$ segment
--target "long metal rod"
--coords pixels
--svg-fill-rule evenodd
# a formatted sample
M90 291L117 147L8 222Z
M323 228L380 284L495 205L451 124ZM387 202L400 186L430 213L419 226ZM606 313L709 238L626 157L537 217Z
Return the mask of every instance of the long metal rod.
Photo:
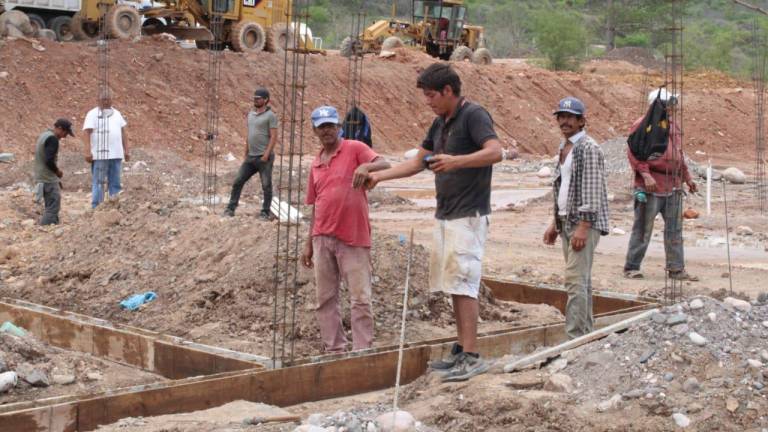
M755 191L760 213L765 216L768 205L766 194L765 139L765 132L764 128L765 118L764 110L765 96L766 50L766 42L764 34L759 25L757 17L753 21L752 37L753 45L753 59L754 63L753 70L753 80L755 99Z
M208 74L206 108L206 132L204 154L204 168L202 200L204 204L210 208L215 208L217 197L217 140L219 132L219 122L220 96L219 92L221 73L221 57L223 53L223 18L220 11L226 8L221 4L221 0L214 0L210 25L213 38L209 45L208 54Z
M411 228L406 268L406 275L404 291L399 344L397 370L395 384L395 388L393 406L393 410L395 413L398 409L399 390L401 377L401 371L403 355L403 350L405 339L405 331L408 307L409 291L410 277L413 249L414 228Z
M733 293L732 272L732 268L730 248L729 218L728 217L727 193L726 188L726 180L722 179L725 220L726 242L727 250L728 266L729 288L729 294L732 295Z
M97 162L109 159L109 122L110 112L101 109L102 100L110 98L109 77L109 40L108 29L106 25L106 16L111 5L106 2L98 2L99 16L99 37L97 41L98 73L97 119L94 161L92 163L92 176L96 177L102 200L106 200L108 192L108 168L105 162Z

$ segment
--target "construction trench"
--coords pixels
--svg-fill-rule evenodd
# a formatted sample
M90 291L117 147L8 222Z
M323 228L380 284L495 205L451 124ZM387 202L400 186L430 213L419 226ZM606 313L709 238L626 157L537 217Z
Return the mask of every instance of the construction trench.
M115 362L156 373L171 381L109 390L101 393L78 396L63 396L0 406L0 431L74 432L94 430L100 425L110 424L126 417L145 417L194 411L218 406L237 400L260 402L283 407L307 402L353 395L390 388L394 385L397 363L397 347L388 346L342 355L315 356L296 360L293 366L270 370L268 359L261 357L189 342L173 337L12 299L3 299L0 303L0 321L11 321L24 328L41 341L63 349L88 353ZM564 322L538 326L519 326L479 334L478 348L483 356L498 357L513 353L524 354L563 342L565 338ZM485 278L485 283L496 299L529 304L547 304L564 311L567 296L565 291ZM593 295L596 330L631 318L654 308L655 304L648 300L630 296L601 293ZM401 380L404 385L426 374L428 361L439 358L449 350L452 338L410 341L404 347ZM366 380L350 379L362 373L366 374Z

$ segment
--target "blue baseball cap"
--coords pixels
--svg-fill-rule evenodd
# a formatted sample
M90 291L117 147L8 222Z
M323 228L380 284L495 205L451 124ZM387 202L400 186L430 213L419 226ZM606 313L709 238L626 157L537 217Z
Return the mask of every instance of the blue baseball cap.
M317 108L312 112L311 117L312 125L316 128L323 124L329 123L336 124L340 124L338 112L335 107L329 106L322 106Z
M585 105L580 99L573 97L569 96L560 100L557 110L552 114L556 115L563 112L572 114L580 116L584 116L586 111Z

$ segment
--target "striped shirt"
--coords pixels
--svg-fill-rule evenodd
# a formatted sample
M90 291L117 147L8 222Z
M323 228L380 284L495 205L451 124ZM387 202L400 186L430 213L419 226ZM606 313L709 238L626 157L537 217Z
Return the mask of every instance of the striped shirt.
M564 227L569 230L583 220L590 222L592 227L604 235L609 234L609 216L604 156L602 150L593 138L585 134L572 147L572 174L568 192L566 215L568 226ZM557 198L562 181L560 170L560 164L557 165L554 175L553 187L554 193L554 214L558 215L559 211L557 202ZM565 140L560 143L560 150L565 146ZM557 217L558 223L558 231L562 228Z

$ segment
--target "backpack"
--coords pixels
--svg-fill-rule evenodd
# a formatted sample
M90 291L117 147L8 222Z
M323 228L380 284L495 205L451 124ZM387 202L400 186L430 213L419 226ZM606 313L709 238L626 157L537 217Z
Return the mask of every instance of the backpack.
M343 138L360 141L372 148L372 137L370 124L367 115L360 109L356 106L353 105L346 115L343 124Z
M645 116L634 132L631 133L627 140L630 150L636 159L640 161L646 161L653 154L664 154L668 145L670 130L670 126L665 102L661 100L659 91L659 94L650 106Z

